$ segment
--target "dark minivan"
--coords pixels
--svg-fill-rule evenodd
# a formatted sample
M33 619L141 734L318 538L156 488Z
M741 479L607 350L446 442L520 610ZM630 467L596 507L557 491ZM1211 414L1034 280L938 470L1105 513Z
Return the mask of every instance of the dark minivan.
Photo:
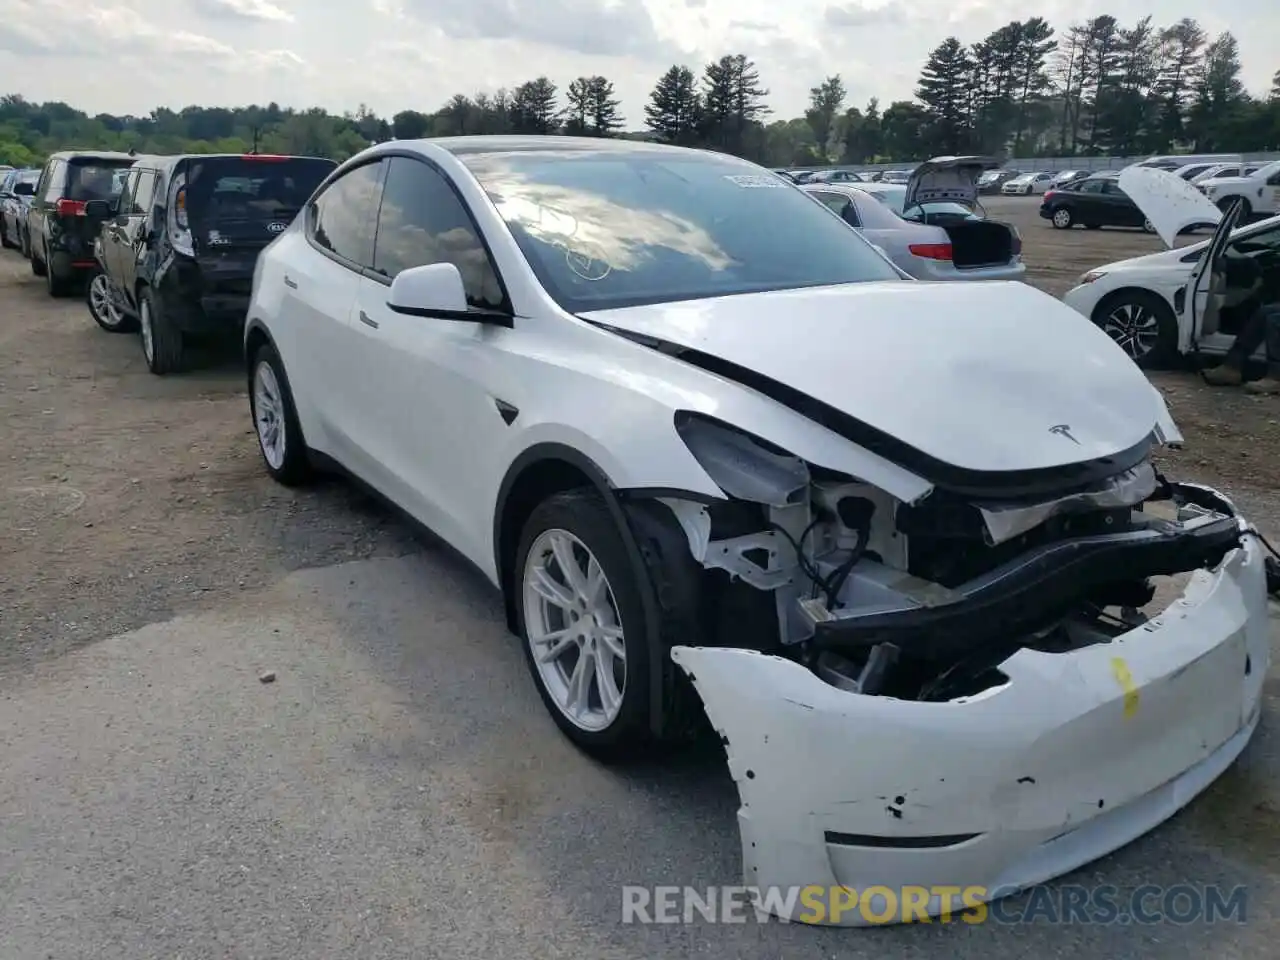
M289 225L336 163L322 158L253 154L245 155L138 156L117 200L90 209L105 220L95 254L101 269L89 286L88 303L95 321L109 331L140 330L144 355L152 373L165 374L183 369L188 341L207 335L239 335L247 311L258 254Z
M112 202L119 192L125 171L136 159L126 153L75 150L55 152L48 159L40 175L27 216L31 268L34 275L45 277L50 296L64 296L96 266L93 253L94 240L105 217L100 204L91 213L87 206L94 201Z

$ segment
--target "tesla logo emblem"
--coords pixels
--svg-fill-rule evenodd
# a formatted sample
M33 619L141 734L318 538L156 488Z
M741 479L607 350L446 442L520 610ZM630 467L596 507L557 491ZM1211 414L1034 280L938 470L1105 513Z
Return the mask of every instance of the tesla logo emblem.
M267 226L267 230L272 233L279 233L287 229L287 224L280 222L272 222Z
M1065 424L1059 424L1050 427L1049 432L1062 437L1066 438L1079 445L1079 441L1072 435L1069 425Z

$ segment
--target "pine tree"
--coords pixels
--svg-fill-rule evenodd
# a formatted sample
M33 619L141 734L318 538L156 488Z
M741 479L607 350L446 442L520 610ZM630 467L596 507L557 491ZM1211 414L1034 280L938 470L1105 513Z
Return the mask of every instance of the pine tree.
M925 108L930 121L932 148L936 153L961 154L967 146L970 134L970 119L968 112L970 97L969 89L973 64L969 54L957 38L949 37L930 54L922 72L916 95Z
M510 109L513 131L517 133L530 134L549 134L557 131L556 86L545 76L520 85L512 94Z
M664 142L689 146L697 141L701 120L701 99L696 89L694 73L687 67L673 64L660 78L650 95L650 101L644 108L647 126Z

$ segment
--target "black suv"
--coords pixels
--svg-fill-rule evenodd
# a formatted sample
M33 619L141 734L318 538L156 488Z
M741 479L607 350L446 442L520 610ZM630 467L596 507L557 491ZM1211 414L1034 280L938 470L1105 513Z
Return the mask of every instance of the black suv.
M100 201L109 205L118 194L123 180L123 173L134 161L135 157L124 153L96 151L61 151L50 156L40 175L28 214L28 230L31 270L36 276L45 277L50 296L64 296L88 273L96 267L93 252L94 241L104 217L100 204L92 213L88 208L91 202Z
M254 154L246 155L138 156L117 199L90 205L89 213L104 221L94 252L100 270L88 287L89 310L99 325L112 332L140 329L145 358L152 373L165 374L183 369L188 341L203 335L239 335L246 316L258 254L291 222L337 163L328 159Z

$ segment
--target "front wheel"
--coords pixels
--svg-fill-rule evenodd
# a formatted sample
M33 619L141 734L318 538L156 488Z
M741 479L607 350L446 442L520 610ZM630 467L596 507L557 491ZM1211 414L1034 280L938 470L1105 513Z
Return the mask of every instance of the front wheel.
M1178 330L1176 316L1168 303L1156 294L1141 290L1124 290L1106 297L1094 311L1092 320L1143 369L1160 369L1171 365L1177 355Z
M312 472L310 460L281 358L271 344L263 344L254 355L250 383L250 409L261 454L269 474L277 481L287 486L298 486L311 479Z
M1074 225L1074 218L1071 210L1066 207L1060 207L1052 212L1051 222L1054 228L1063 230L1068 229Z
M99 270L92 277L88 285L86 300L91 316L102 329L114 333L130 332L138 327L136 321L121 310L105 273Z
M557 494L535 508L526 522L516 557L513 588L526 659L541 698L561 731L580 748L602 759L620 759L650 745L648 631L640 583L618 526L601 496L592 489L581 489Z

